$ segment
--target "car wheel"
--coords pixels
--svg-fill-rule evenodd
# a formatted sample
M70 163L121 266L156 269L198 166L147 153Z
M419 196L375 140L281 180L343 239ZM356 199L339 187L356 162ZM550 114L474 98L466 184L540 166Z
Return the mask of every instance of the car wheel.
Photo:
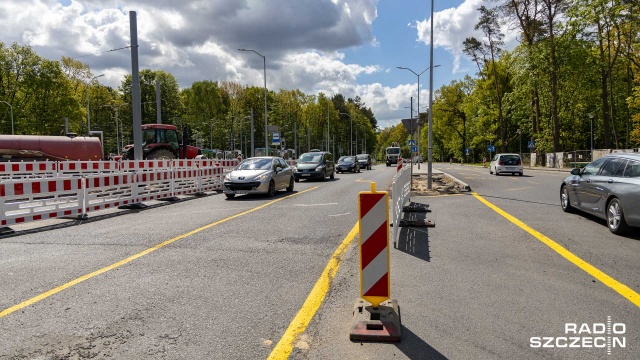
M292 192L294 189L294 179L293 177L291 178L290 179L289 185L286 189L287 192Z
M272 179L269 184L268 193L266 194L270 197L273 197L275 194L275 183Z
M523 176L523 172L521 172L520 171L519 176Z
M492 174L493 174L493 170L492 172L491 168L489 168L489 173Z
M225 194L225 196L229 199L231 199L235 197L235 194Z
M613 198L609 203L607 207L607 223L610 231L615 234L619 235L627 233L629 227L628 226L624 218L624 212L622 206L617 198Z
M499 176L499 174L497 170L495 172L495 176Z
M560 199L561 201L561 207L563 211L568 213L573 212L573 208L570 203L569 190L568 192L567 186L563 186L561 189Z

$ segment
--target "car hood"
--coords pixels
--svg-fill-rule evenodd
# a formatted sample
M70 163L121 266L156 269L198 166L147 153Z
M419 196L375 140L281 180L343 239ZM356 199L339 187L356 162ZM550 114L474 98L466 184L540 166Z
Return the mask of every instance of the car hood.
M306 170L311 169L315 169L322 164L318 163L297 163L297 166L296 164L297 169Z
M230 175L231 181L250 181L254 179L256 177L265 173L269 172L271 170L234 170L230 172Z

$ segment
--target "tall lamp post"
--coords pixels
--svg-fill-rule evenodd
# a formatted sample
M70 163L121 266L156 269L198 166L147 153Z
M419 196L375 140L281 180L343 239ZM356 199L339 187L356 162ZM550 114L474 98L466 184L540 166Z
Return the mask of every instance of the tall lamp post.
M590 161L593 161L593 151L594 147L593 142L593 122L594 116L593 114L589 114L590 122L591 131L590 129L591 145L591 157Z
M11 134L14 135L14 123L13 118L12 105L5 101L0 101L0 102L4 103L10 107L11 126Z
M88 82L86 87L87 101L87 132L88 134L91 130L90 125L90 107L89 88L90 84L96 79L104 76L104 74L100 74L100 75L95 76Z
M430 19L430 66L429 91L429 95L428 126L428 177L427 186L428 190L432 190L432 150L433 146L432 135L432 129L433 89L433 46L434 10L434 0L431 0L431 6L430 10L431 14Z
M417 76L418 93L417 96L417 106L418 112L417 110L418 118L418 137L417 142L418 152L418 156L420 156L420 117L419 113L420 107L420 76L426 71L432 68L431 67L431 66L425 69L421 72L419 74L412 70L412 69L404 67L397 67L398 69L402 69L407 70L411 72L415 75ZM420 162L418 162L418 169L420 169ZM441 65L436 65L432 67L438 67Z
M237 49L240 51L248 51L253 52L259 56L263 58L264 80L264 117L265 125L264 123L265 129L264 128L265 145L265 149L267 152L267 156L268 154L268 134L267 128L268 124L267 105L267 98L266 75L266 57L262 55L256 51L252 49Z
M353 136L353 124L351 115L347 113L340 113L340 115L345 115L349 116L350 120L350 134L351 132L350 139L350 144L349 155L352 156Z

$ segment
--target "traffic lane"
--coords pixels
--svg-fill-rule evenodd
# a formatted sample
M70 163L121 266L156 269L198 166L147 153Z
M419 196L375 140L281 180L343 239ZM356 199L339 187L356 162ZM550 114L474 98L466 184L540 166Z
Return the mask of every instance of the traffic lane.
M67 311L74 309L78 316L66 318L64 323L60 323L55 317L45 316L46 320L38 328L51 329L45 336L28 336L15 339L7 339L4 348L16 349L20 353L25 348L31 351L42 351L32 349L47 349L46 344L59 344L64 343L57 334L82 333L83 329L90 328L96 330L81 337L74 337L70 343L62 345L74 351L81 351L83 345L77 342L82 340L86 343L95 343L96 339L108 338L109 346L97 346L96 351L106 354L122 354L122 347L115 345L112 341L127 337L127 347L134 349L125 353L137 355L144 354L144 344L150 343L164 348L168 344L161 339L170 339L169 353L182 354L210 354L207 349L216 348L219 354L226 354L223 350L227 348L231 340L243 340L242 336L236 337L233 331L229 332L231 339L227 338L223 341L188 350L176 346L177 338L182 337L186 339L199 338L204 334L205 328L201 333L194 335L185 331L180 325L189 324L189 328L199 326L191 324L198 319L190 319L185 315L186 323L180 321L182 314L182 307L188 307L188 314L199 314L203 298L220 300L214 304L232 304L240 298L241 290L248 286L251 290L259 289L258 285L272 284L274 278L290 279L285 276L289 274L294 277L288 282L301 281L302 287L301 294L308 292L310 285L316 280L312 278L300 280L300 271L288 269L286 273L271 277L253 284L246 284L243 275L237 275L230 278L216 274L207 277L204 270L206 279L213 279L224 282L215 289L231 289L231 297L220 299L212 294L195 295L191 298L188 294L188 289L202 287L201 282L186 277L193 272L191 268L180 272L180 267L186 257L189 264L208 264L215 261L216 266L227 270L223 273L247 273L251 275L259 275L266 270L274 267L262 266L257 270L253 271L251 266L244 268L238 265L248 261L251 265L251 261L246 255L248 251L246 245L237 250L239 256L231 256L227 253L223 253L221 258L208 261L199 257L214 252L199 248L194 256L169 256L179 251L174 249L193 249L208 242L198 241L198 237L204 235L205 230L170 245L157 252L139 259L112 272L106 273L100 276L100 281L88 282L71 288L36 305L28 313L37 318L42 318L42 307L47 308L52 307L57 308L65 306L65 300L67 296L82 299L72 302L77 305L63 307ZM268 287L252 297L257 299L270 292L278 296L277 309L267 309L262 303L255 306L248 305L243 302L239 305L242 309L239 315L232 318L231 323L215 324L215 328L232 329L240 325L245 330L254 328L256 324L247 324L243 319L259 319L268 315L264 322L269 330L273 329L271 314L278 314L281 310L287 315L280 322L284 327L293 315L299 304L289 308L280 298L288 298L291 294L291 286L286 286L277 291L271 289L272 285L265 285ZM255 232L249 231L253 227L242 225L240 229L245 229L250 233L238 237L230 236L231 230L226 230L223 226L210 228L219 232L209 235L213 239L218 239L214 244L213 248L218 252L219 242L226 244L232 244L242 243L242 240L255 236ZM304 205L305 212L288 209L281 215L271 210L266 225L273 223L273 219L280 219L291 218L291 214L299 214L304 220L309 213L311 208L321 200L326 200L327 196L323 195L310 204L305 203L296 205ZM259 350L252 349L247 352L243 352L244 348L240 346L240 353L235 353L235 358L254 358L257 354L261 356L272 340L266 338L260 341ZM126 335L131 333L154 334L154 330L143 331L143 329L165 329L167 320L178 323L176 331L166 331L155 336L150 335L138 337ZM332 219L330 225L319 223L319 229L326 229L335 231L341 236L345 235L339 229L342 224L347 224L351 221L343 222ZM295 264L300 257L300 250L295 246L286 246L286 248L296 248L296 254L290 258L285 254L279 256L284 259L282 264ZM297 238L283 239L285 244L287 240L314 239L314 234L318 237L318 229L313 229L313 233L301 235ZM336 213L332 213L327 216L349 213L353 210L353 203ZM342 186L352 189L356 183L363 187L369 187L364 183L357 183L355 178L352 183L345 181ZM247 307L255 309L259 312L256 316L247 316ZM272 261L273 256L267 254L266 258L257 262ZM340 188L340 181L334 181L332 185L334 189ZM222 319L224 314L217 314L210 317L212 319ZM331 253L324 258L320 255L321 265L326 262ZM250 223L254 227L260 225L253 217ZM305 268L313 269L309 261L304 261ZM197 282L183 289L182 283ZM180 303L181 307L175 308L172 303ZM160 261L153 261L164 256L169 257ZM294 218L291 222L306 224L310 222L297 222ZM109 280L113 277L116 284L110 284ZM106 304L95 299L107 299ZM188 245L195 241L196 246L192 248ZM333 246L326 246L327 250L333 251ZM233 288L234 283L239 285L240 289ZM24 318L20 318L21 323L29 321ZM179 259L175 265L171 259ZM165 319L160 322L149 319ZM163 222L156 223L161 229ZM351 191L353 199L355 203L355 194ZM320 238L331 239L331 235ZM317 250L311 255L321 254ZM230 309L224 309L222 313L227 313ZM317 209L327 209L323 205ZM130 271L140 267L140 271ZM238 197L238 199L244 198L249 201L248 197ZM309 246L305 243L301 249ZM177 286L179 295L175 295ZM172 288L164 290L163 286ZM178 277L183 273L185 278ZM251 330L251 334L255 335L255 331ZM145 267L146 262L152 263ZM125 288L132 285L133 289ZM99 289L93 289L100 284ZM229 203L239 202L234 200ZM140 277L141 272L145 277ZM204 272L199 269L198 273ZM189 308L192 303L193 309ZM156 265L161 262L161 266ZM211 326L210 321L208 331ZM228 266L225 261L229 262Z
M306 333L313 344L307 353L299 351L295 358L323 359L332 358L356 359L371 358L509 358L536 359L543 358L598 359L607 355L600 349L539 349L530 347L530 338L540 336L563 337L565 323L606 323L608 315L616 322L626 322L626 349L614 349L612 358L634 359L639 350L640 311L635 306L561 257L539 241L494 212L487 213L483 204L470 195L439 197L413 197L412 201L428 203L432 211L428 216L437 226L428 230L403 230L404 238L410 237L409 242L401 240L397 249L391 248L391 297L398 300L402 322L402 341L396 344L350 342L348 333L355 299L359 297L358 249L354 248L348 254L335 279L330 294Z
M633 234L629 236L620 236L612 234L608 229L604 220L582 213L569 214L562 211L559 205L559 190L561 181L565 176L565 172L545 171L530 171L531 177L509 176L494 176L484 180L481 176L472 178L479 168L468 167L464 170L453 167L449 172L466 178L473 183L472 189L489 201L555 241L579 257L635 291L640 293L640 264L637 259L637 255L640 251L640 234Z

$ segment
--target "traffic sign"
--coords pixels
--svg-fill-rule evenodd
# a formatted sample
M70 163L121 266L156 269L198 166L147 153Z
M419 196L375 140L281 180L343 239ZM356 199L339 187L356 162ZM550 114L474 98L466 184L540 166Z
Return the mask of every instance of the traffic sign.
M410 145L415 145L415 140L411 139L412 140L408 140L408 145L412 146Z
M465 150L465 154L468 155L470 155L470 148L466 148Z
M416 145L412 145L411 147L411 151L413 152L417 152L418 150L417 146Z
M531 140L532 141L528 141L528 148L533 149L531 148L535 148L535 141Z
M272 145L280 145L280 133L278 132L273 132L272 135Z
M487 150L490 152L495 152L495 146L493 145L488 145Z

